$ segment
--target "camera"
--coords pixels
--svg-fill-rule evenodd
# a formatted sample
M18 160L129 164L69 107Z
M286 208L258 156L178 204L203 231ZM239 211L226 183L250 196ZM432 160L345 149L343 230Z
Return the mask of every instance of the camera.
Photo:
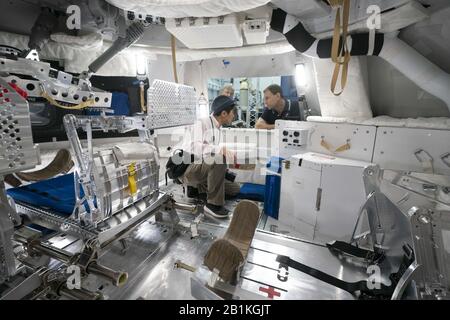
M231 182L234 182L236 177L236 174L227 170L225 174L225 179Z

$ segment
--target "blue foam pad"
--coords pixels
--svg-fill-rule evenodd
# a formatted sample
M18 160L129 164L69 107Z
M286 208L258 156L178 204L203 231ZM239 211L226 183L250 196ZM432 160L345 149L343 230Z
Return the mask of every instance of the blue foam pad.
M263 185L254 184L250 183L243 183L241 187L239 193L237 197L241 199L245 199L257 201L264 202L265 190L265 186Z
M106 112L107 115L111 115L120 116L118 115L129 116L130 114L130 106L129 101L128 94L121 92L112 92L111 105L110 109L114 110L114 112ZM85 115L100 115L100 111L97 111L87 110Z
M7 190L7 194L17 201L19 201L38 207L51 210L63 216L68 216L72 214L76 202L74 180L74 174L71 173L54 178Z

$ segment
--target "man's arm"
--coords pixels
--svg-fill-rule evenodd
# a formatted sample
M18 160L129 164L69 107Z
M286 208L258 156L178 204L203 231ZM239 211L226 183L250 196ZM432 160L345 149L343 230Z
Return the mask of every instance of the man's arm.
M264 119L260 117L257 121L255 125L255 128L258 129L274 129L275 127L275 125L273 124L267 124L267 123Z
M213 134L211 130L212 128L200 120L197 120L195 124L192 127L189 133L185 137L185 139L190 141L186 150L192 154L194 154L198 157L200 157L204 160L207 159L211 161L215 161L218 163L223 163L222 160L225 160L225 163L234 163L236 156L235 152L231 150L228 150L225 146L221 145L217 145L212 142L208 142Z
M185 140L189 142L186 144L185 150L199 157L205 158L206 157L211 157L211 154L217 154L221 152L221 147L212 143L207 143L208 138L207 135L212 135L211 128L204 124L198 119L188 132L186 131Z

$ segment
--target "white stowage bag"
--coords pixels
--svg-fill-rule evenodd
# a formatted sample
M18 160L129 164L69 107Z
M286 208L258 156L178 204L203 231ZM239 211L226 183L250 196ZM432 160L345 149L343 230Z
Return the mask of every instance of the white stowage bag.
M111 4L121 9L156 16L168 18L197 17L215 17L228 14L235 12L245 11L267 4L270 0L106 0Z
M74 48L79 49L98 49L102 48L103 42L103 38L101 34L97 33L92 33L80 36L74 36L62 33L55 33L50 35L50 39L55 42L60 44L69 45Z
M367 87L362 72L362 65L359 57L352 57L349 64L347 84L343 93L339 96L334 96L331 92L330 88L331 80L334 68L334 63L329 59L324 59L314 58L313 61L317 90L322 117L327 117L364 120L369 119L373 117ZM340 79L339 77L337 89L340 88Z
M113 147L113 151L120 165L127 165L131 163L155 158L158 163L157 153L156 148L149 144L145 143L133 142L128 143L122 143L117 145Z
M51 40L45 45L39 54L41 59L54 60L62 60L64 65L64 71L68 72L79 73L87 70L89 65L111 45L106 43L101 39L101 35L92 33L84 36L73 36L62 34L53 34L50 36ZM110 76L135 76L136 72L136 63L135 56L140 54L145 56L150 60L156 60L156 55L142 48L134 47L126 49L115 56L97 72L97 75ZM28 48L29 37L27 36L0 31L0 45L7 45L22 50Z
M87 66L103 51L104 45L100 35L92 34L77 37L60 34L51 34L51 40L43 48L39 54L41 59L56 60L54 59L63 60L66 73L67 72L81 73L83 71L87 70ZM29 36L15 34L6 32L0 32L0 45L6 45L14 47L20 50L28 49Z

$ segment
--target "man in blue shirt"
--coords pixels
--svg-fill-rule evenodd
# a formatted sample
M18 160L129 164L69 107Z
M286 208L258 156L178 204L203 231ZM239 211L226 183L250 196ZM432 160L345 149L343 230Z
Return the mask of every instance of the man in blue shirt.
M258 120L255 126L256 129L275 129L275 121L279 119L288 120L295 120L299 121L303 120L302 117L298 101L292 101L285 98L283 96L282 90L280 86L273 83L264 90L264 100L266 107L263 112L261 116Z

